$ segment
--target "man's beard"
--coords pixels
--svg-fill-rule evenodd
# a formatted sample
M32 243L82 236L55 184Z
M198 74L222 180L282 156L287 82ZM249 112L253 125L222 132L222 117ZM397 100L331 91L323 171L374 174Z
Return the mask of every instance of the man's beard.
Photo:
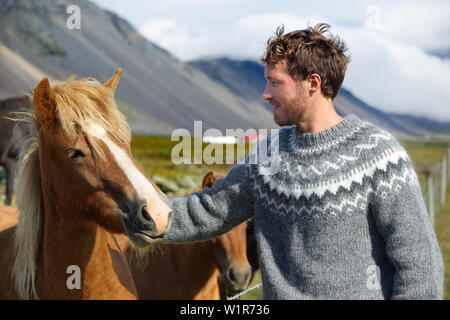
M297 95L295 98L288 102L284 107L279 104L275 104L279 107L278 114L274 112L274 120L277 125L282 126L288 126L298 124L302 116L303 113L300 107L302 103L301 97Z

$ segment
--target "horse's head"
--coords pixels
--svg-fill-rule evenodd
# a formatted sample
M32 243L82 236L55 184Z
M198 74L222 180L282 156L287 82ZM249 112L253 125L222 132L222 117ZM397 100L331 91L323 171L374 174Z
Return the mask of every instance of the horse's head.
M228 290L233 292L242 290L248 287L252 273L252 269L247 258L247 242L246 238L247 226L247 222L244 222L232 229L232 230L216 239L212 240L214 244L215 249L214 251L215 259L223 276ZM217 176L212 172L208 172L204 177L202 185L203 188L211 188L216 180L224 176Z
M165 196L147 176L133 158L130 149L131 134L123 115L118 111L113 96L121 74L120 68L114 76L102 85L93 79L70 80L51 87L47 78L40 81L34 92L34 118L39 146L39 160L44 197L48 202L44 206L52 207L57 216L55 219L70 221L76 225L91 226L93 222L114 233L127 233L132 241L139 246L143 246L164 235L170 226L171 212Z

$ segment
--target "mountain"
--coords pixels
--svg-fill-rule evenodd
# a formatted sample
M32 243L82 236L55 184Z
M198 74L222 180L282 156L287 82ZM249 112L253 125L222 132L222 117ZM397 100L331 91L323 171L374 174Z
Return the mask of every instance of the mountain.
M219 59L199 60L190 61L189 64L205 73L212 79L222 84L235 94L247 100L257 100L263 103L262 99L260 99L266 83L264 76L264 66L259 63L249 60L234 60L227 58L217 58ZM265 107L272 112L272 107L269 105L264 103Z
M347 88L342 88L333 102L338 113L343 116L350 114L355 114L362 119L369 121L382 127L401 138L416 137L428 137L431 135L437 136L450 134L450 123L437 121L425 118L408 115L388 113L369 105L355 96ZM243 61L239 61L226 58L220 58L216 59L202 59L189 62L190 65L204 72L211 78L221 83L235 94L240 96L250 101L259 101L267 110L272 110L272 107L262 101L261 96L265 86L264 71L264 66L257 62L249 60Z
M181 62L168 52L142 37L133 26L113 12L106 10L87 0L0 0L0 100L30 92L44 75L52 79L62 80L73 74L83 77L93 77L103 82L119 68L124 69L116 94L118 105L129 121L134 133L157 134L171 134L175 128L185 128L192 131L194 120L202 120L202 129L216 128L225 133L225 128L277 128L273 120L272 107L262 100L261 95L265 87L264 66L254 61L242 61L227 59L198 60L187 63ZM383 126L398 136L425 136L450 133L450 125L422 118L386 113L368 105L343 87L334 102L337 110L343 115L352 113ZM79 6L81 14L81 29L69 29L66 24L70 15L66 11L71 4Z
M443 49L429 50L428 49L427 53L445 60L450 58L450 48L441 48Z
M226 128L263 128L273 126L270 112L257 103L249 102L234 94L221 84L213 81L196 69L174 58L171 54L145 39L126 21L114 13L102 9L95 4L85 0L74 1L64 0L0 0L0 91L0 100L30 91L44 75L61 81L73 73L81 77L89 76L105 82L119 67L124 70L116 95L119 107L127 117L135 133L169 134L176 128L185 128L192 130L194 120L203 120L203 129L214 128L222 130ZM66 12L67 7L74 4L78 5L81 13L81 30L69 30L65 24L69 16Z

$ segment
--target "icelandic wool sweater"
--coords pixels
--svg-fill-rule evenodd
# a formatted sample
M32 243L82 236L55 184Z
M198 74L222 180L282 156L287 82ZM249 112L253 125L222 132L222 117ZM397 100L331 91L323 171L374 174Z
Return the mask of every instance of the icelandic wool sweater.
M279 166L276 171L267 172L267 163L235 165L225 178L217 180L212 188L172 201L173 217L171 228L165 239L170 242L198 241L217 237L254 215L263 289L263 299L442 299L444 267L438 243L425 207L416 173L406 151L390 134L350 114L333 127L317 133L301 133L296 126L282 128L276 138L272 136L269 141L278 139L278 154Z

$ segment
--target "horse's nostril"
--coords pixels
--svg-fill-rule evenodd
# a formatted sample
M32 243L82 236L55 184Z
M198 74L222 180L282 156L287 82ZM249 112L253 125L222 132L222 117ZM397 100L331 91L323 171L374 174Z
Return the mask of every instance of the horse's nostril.
M234 282L236 281L236 277L235 276L232 268L230 269L229 270L229 277L230 281Z
M146 209L145 205L142 209L142 215L144 219L148 221L152 221L152 219L146 210Z

